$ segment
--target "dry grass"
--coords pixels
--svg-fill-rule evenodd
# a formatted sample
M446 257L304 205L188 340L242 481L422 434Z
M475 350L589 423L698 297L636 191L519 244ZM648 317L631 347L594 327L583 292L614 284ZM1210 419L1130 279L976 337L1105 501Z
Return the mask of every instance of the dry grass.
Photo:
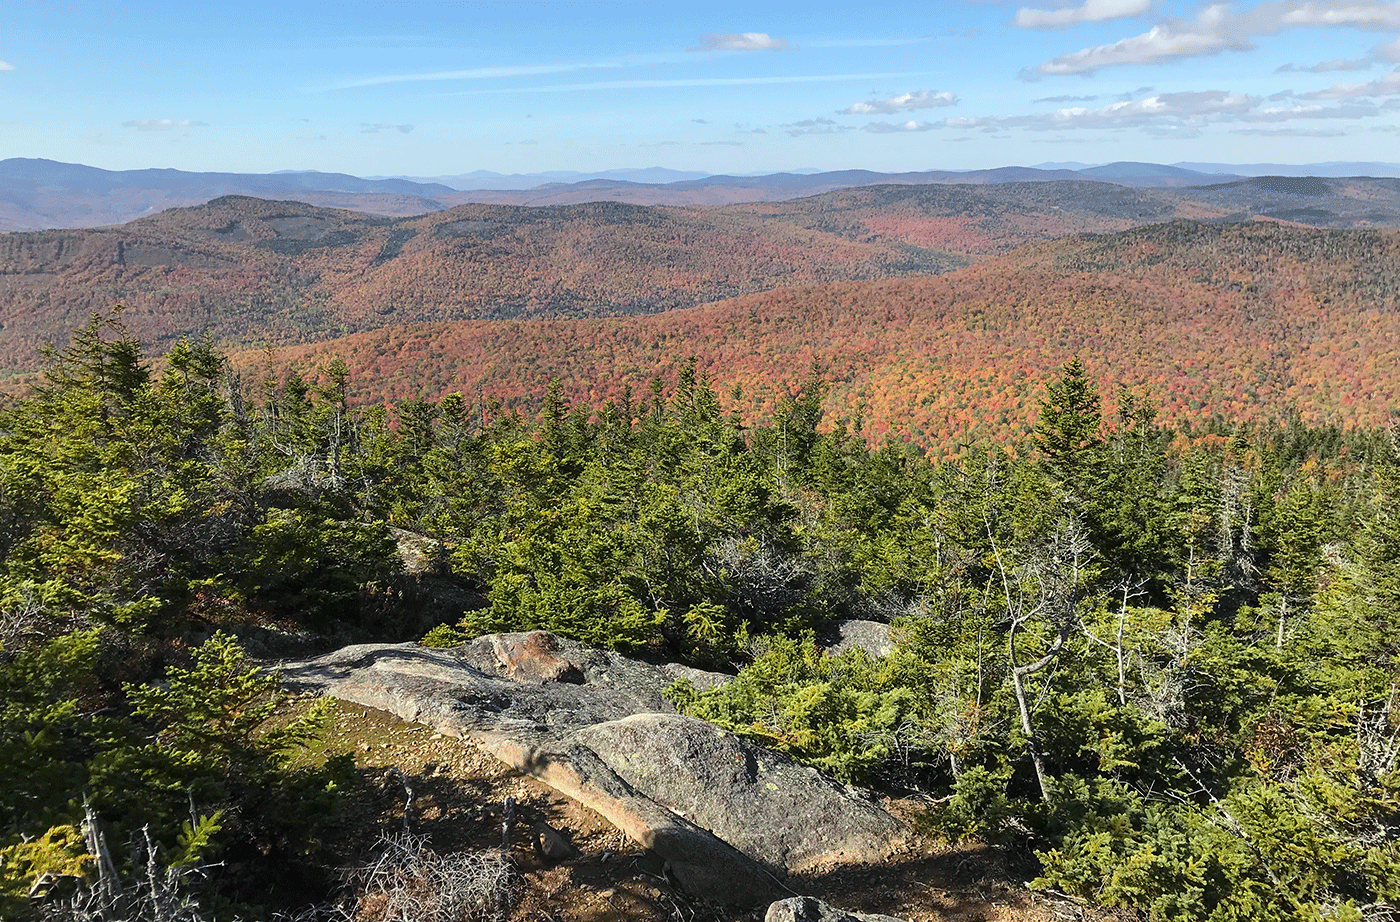
M439 856L428 847L426 837L401 834L384 837L376 858L352 879L352 890L358 895L351 917L355 922L501 922L509 916L521 896L521 878L512 860L497 850L467 851Z

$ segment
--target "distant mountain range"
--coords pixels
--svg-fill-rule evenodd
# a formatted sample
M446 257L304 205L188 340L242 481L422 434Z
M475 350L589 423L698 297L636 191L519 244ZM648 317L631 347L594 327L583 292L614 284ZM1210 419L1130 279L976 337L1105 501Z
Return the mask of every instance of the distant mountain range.
M303 343L406 323L474 318L512 320L656 313L737 296L823 283L940 275L1010 252L1022 244L1087 233L1106 233L1181 219L1226 223L1265 219L1321 229L1400 227L1400 179L1338 179L1259 177L1202 187L1140 188L1076 178L1050 182L860 186L780 201L705 208L599 202L531 207L471 203L417 217L394 218L234 195L107 228L47 230L0 235L0 368L18 373L36 366L40 344L61 341L93 312L124 304L126 323L153 348L164 349L180 336L208 333L226 347Z
M1269 175L1299 177L1311 176L1337 178L1362 176L1400 178L1400 164L1383 162L1343 161L1328 161L1308 164L1290 164L1268 163L1238 164L1199 162L1178 162L1167 167L1208 176L1222 174L1248 177ZM1086 171L1118 168L1125 164L1091 164L1076 162L1053 162L1034 165L1036 169ZM1126 164L1130 166L1154 166L1150 164Z
M713 174L697 171L683 171L653 167L637 169L617 169L598 172L556 171L522 174L504 174L483 170L460 174L428 177L399 176L374 178L397 179L420 183L439 183L460 191L485 190L524 190L551 183L575 183L599 180L611 180L634 183L661 184L705 178Z
M119 224L172 207L198 205L229 194L301 202L322 207L337 207L391 217L405 217L439 211L471 202L538 206L614 201L648 205L709 206L785 200L842 189L876 185L984 184L1094 180L1136 188L1187 188L1217 185L1259 175L1400 177L1400 165L1375 163L1328 163L1298 166L1185 163L1171 165L1125 162L1097 165L1059 164L966 171L879 172L860 170L779 173L759 176L710 175L657 168L609 171L590 174L564 172L504 175L482 171L430 178L367 178L312 171L288 171L266 174L198 173L167 169L116 171L39 159L16 158L0 161L0 231L92 227Z

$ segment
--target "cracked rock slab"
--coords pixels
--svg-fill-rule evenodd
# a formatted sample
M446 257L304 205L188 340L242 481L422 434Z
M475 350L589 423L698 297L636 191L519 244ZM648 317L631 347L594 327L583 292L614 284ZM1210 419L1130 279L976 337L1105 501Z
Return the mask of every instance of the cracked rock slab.
M845 864L879 862L904 844L907 829L879 807L812 770L698 719L677 715L661 692L679 677L705 688L729 679L680 666L650 664L540 633L488 635L452 649L425 648L412 644L351 646L324 656L281 665L283 683L384 710L451 736L470 739L512 767L529 774L598 812L625 834L667 861L675 878L694 895L732 904L759 904L777 897L786 874Z

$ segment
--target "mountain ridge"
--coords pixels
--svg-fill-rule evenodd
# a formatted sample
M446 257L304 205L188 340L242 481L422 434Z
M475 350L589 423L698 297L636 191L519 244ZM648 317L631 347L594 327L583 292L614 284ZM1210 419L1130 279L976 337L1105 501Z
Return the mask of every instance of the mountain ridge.
M407 219L241 196L228 196L105 228L0 234L0 367L18 373L35 366L39 345L60 341L91 314L122 302L132 330L158 348L207 332L227 348L302 343L403 323L447 320L603 316L653 313L791 286L942 274L1034 242L1086 232L1107 233L1178 219L1224 222L1271 220L1332 228L1400 226L1400 181L1258 178L1200 188L1142 189L1091 181L859 186L785 201L687 208L602 201L534 207L469 203Z
M382 177L366 179L345 174L300 170L265 173L197 173L172 169L110 170L37 158L0 159L0 232L105 226L122 223L169 208L200 204L230 193L276 199L292 198L321 207L339 207L396 217L416 216L470 202L529 205L565 204L602 200L683 206L708 206L781 200L870 184L991 184L1016 181L1105 180L1138 188L1179 187L1214 184L1244 179L1248 171L1221 172L1222 164L1159 164L1123 162L1072 169L1013 166L962 171L934 170L891 173L867 170L803 171L742 176L671 170L658 167L589 173L491 174L487 171L438 177ZM1356 164L1380 176L1400 177L1400 164ZM1321 164L1319 168L1335 179L1347 164ZM1303 168L1280 168L1279 176Z
M1400 229L1329 231L1263 222L1232 224L1174 221L1103 235L1079 235L1034 243L942 276L831 283L773 291L642 317L440 322L387 327L317 344L235 356L235 365L251 374L272 366L312 374L334 357L347 361L362 400L405 399L454 391L503 399L506 407L534 413L550 379L557 376L567 397L597 406L629 387L641 394L654 376L668 379L693 355L700 370L744 394L737 408L749 419L766 418L780 399L816 364L830 381L832 418L865 418L865 435L877 441L893 435L944 451L987 437L1009 442L1022 438L1043 389L1040 377L1079 355L1107 395L1121 382L1160 406L1165 424L1224 417L1244 422L1276 419L1296 411L1305 422L1381 426L1400 398Z

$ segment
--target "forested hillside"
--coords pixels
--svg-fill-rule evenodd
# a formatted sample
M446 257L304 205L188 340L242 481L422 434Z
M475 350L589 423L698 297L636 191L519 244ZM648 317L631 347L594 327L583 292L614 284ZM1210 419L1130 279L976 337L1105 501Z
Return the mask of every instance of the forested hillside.
M426 642L448 645L478 631L541 628L596 643L739 672L723 689L671 688L677 705L849 781L921 796L927 834L1004 844L1035 861L1035 885L1154 920L1387 920L1400 896L1400 625L1400 455L1393 430L1310 426L1299 419L1163 421L1152 387L1101 388L1078 359L1020 370L1032 403L1005 422L1003 445L972 439L960 458L930 461L925 444L869 443L827 407L830 380L818 370L792 380L762 425L744 425L726 379L684 362L670 378L590 408L550 386L538 414L518 415L467 394L359 405L343 363L238 384L209 344L180 343L155 370L118 319L97 317L49 360L42 387L0 415L0 512L4 521L0 674L0 846L7 914L40 914L31 894L97 874L83 811L114 836L150 831L143 851L101 870L143 890L162 870L226 859L205 877L162 878L218 916L267 915L274 901L308 897L320 825L335 813L344 764L294 762L316 719L266 733L270 688L225 633L189 650L215 627L254 638L269 623L350 637L393 629L406 596L389 526L437 541L440 570L481 587L486 602L431 632ZM849 617L893 621L897 647L886 657L823 654L814 631ZM1094 252L1081 247L1024 257L1029 268ZM1130 279L1143 263L1113 264Z
M436 396L453 389L534 411L550 376L559 376L565 394L597 405L629 384L640 393L654 375L668 375L691 355L715 378L742 389L745 416L768 419L789 382L820 362L832 379L830 406L849 418L861 411L870 436L898 433L920 444L948 449L983 438L1007 440L1035 413L1037 375L1078 353L1102 387L1118 380L1153 391L1166 421L1185 422L1217 415L1236 420L1270 419L1294 410L1306 421L1380 426L1400 400L1400 238L1395 231L1322 231L1260 222L1228 226L1175 221L1116 234L1045 242L939 277L797 287L649 317L598 320L431 324L386 329L306 349L246 354L235 362L247 375L262 375L267 364L312 366L337 355L349 364L363 396Z
M535 208L471 204L415 218L386 218L286 202L230 197L198 207L172 210L113 228L0 235L0 370L31 371L38 346L60 340L90 313L124 303L128 327L159 349L208 332L225 349L308 343L416 322L593 317L653 313L793 286L936 275L1037 242L1082 232L1108 233L1179 218L1248 220L1260 214L1326 227L1393 226L1400 217L1395 180L1252 180L1200 190L1135 189L1088 181L865 187L783 202L710 208L657 207L604 202Z

